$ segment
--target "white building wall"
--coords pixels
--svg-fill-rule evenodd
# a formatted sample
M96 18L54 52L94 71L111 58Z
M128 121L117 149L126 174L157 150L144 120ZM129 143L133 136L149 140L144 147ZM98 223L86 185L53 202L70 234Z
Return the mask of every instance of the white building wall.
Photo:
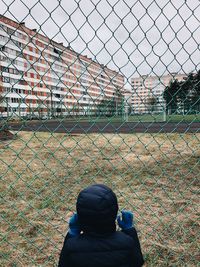
M183 80L186 76L185 74L171 73L173 74L163 75L162 77L156 76L149 76L145 75L140 77L134 78L131 79L132 91L132 104L133 112L136 113L147 113L149 112L148 103L147 105L148 98L153 97L157 98L157 103L155 107L154 108L154 112L159 112L157 113L163 112L163 111L165 107L165 102L163 96L164 91L166 86L168 86L171 80L176 79L180 80L179 81Z
M84 56L80 55L58 43L50 41L47 37L37 34L36 32L5 17L0 15L0 65L2 77L2 84L3 92L1 92L4 98L4 103L1 104L5 110L1 115L6 116L9 114L12 116L21 114L25 115L34 112L37 108L41 109L43 114L49 113L49 108L54 107L57 113L62 112L57 109L61 109L66 114L78 104L82 110L90 109L95 111L95 106L103 99L116 97L116 90L123 89L124 81L124 77L115 71L109 69L105 66L98 64ZM19 70L18 74L10 73L14 70ZM7 67L9 71L5 71L2 67Z

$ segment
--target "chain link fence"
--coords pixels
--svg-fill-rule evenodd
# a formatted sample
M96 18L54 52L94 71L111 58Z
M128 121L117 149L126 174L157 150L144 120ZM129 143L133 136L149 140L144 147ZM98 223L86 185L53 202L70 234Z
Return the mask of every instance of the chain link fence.
M94 183L104 183L111 187L118 196L120 209L133 210L135 217L135 224L138 231L146 266L199 266L199 219L200 127L200 73L199 69L200 55L199 47L200 39L200 4L198 0L158 0L92 0L46 1L0 0L0 131L1 224L1 235L0 266L57 266L58 258L67 229L70 212L75 210L75 203L77 195L82 188Z

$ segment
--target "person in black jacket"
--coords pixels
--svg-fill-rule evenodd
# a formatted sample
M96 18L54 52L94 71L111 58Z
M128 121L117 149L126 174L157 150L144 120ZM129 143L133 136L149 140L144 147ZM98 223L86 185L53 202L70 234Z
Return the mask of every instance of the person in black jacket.
M137 233L133 225L133 214L128 211L122 211L122 215L117 217L118 209L118 203L115 193L107 186L100 184L96 184L83 189L78 196L76 205L77 213L72 216L69 222L69 230L64 241L59 260L58 267L138 267L142 266L144 262ZM122 230L120 231L116 231L116 218L119 226Z

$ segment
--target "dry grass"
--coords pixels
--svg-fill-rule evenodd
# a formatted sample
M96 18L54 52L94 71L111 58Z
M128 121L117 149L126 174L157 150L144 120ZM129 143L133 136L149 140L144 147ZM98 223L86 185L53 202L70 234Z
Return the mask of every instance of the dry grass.
M200 168L199 162L200 156L199 142L200 134L153 134L117 135L107 134L103 135L97 134L70 136L62 134L32 133L21 132L16 140L0 144L1 202L1 243L0 266L56 266L58 257L67 228L67 212L74 210L75 199L80 189L92 183L100 182L112 187L117 194L121 208L126 208L134 211L136 224L140 237L141 243L147 266L197 266L199 262L197 245L199 234L199 208L198 187Z

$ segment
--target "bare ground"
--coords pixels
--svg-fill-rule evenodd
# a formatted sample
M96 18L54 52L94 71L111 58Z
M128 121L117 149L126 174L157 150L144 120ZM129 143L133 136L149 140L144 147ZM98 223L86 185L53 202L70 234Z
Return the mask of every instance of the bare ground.
M100 182L112 187L119 199L120 208L130 209L134 212L136 225L139 233L142 248L146 261L146 266L197 266L200 260L198 252L199 230L199 211L200 133L191 134L94 134L70 136L62 133L58 134L21 132L15 140L0 143L1 203L1 241L0 266L56 266L59 254L67 228L67 223L69 212L74 211L76 197L79 191L84 187L92 183Z
M4 130L0 129L0 141L6 140L10 140L14 138L14 135L8 130Z

